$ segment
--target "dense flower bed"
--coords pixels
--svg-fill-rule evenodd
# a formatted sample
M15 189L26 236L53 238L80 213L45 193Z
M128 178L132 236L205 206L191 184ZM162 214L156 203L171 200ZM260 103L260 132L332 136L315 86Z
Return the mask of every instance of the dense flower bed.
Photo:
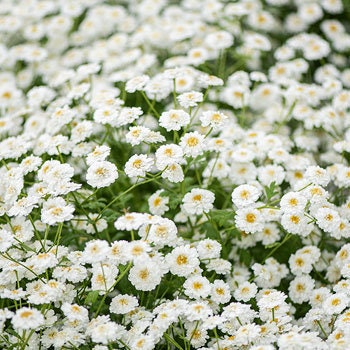
M350 70L349 66L350 38L350 8L348 0L239 0L135 0L121 1L85 0L2 0L0 6L0 299L0 347L4 349L126 349L133 350L166 349L191 350L350 349Z

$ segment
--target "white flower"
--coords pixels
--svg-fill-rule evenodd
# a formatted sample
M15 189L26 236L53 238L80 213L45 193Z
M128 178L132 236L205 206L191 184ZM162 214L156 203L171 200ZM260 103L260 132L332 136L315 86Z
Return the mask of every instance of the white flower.
M157 191L148 198L148 203L151 214L156 215L162 215L167 211L169 210L168 203L169 205L169 197L160 195L163 191L162 189Z
M147 235L146 236L148 240L158 246L169 245L173 245L177 238L177 234L178 232L177 228L175 224L172 220L165 218L160 218L157 222L151 225L150 228L146 228ZM140 237L141 235L140 231L139 233Z
M288 193L282 196L280 203L281 210L285 212L294 211L300 211L304 210L307 203L307 199L304 195L299 192L288 192Z
M109 156L111 148L105 145L101 145L103 146L96 146L93 151L87 155L86 161L88 165L90 165L95 162L99 161L103 161Z
M198 252L200 260L201 259L211 259L218 258L220 257L220 253L222 248L220 243L213 239L204 239L199 241L197 244L196 248Z
M13 317L11 321L12 324L15 329L26 330L32 329L36 330L44 324L44 318L40 311L36 309L27 307L23 307L19 309L18 309Z
M251 283L247 281L244 282L238 285L238 287L234 292L234 298L239 301L242 301L247 302L255 296L257 292L257 287L255 283Z
M249 208L242 208L237 210L235 218L235 221L237 228L247 233L256 233L263 230L264 226L264 220L261 212L257 209L247 207Z
M92 240L87 243L85 247L82 255L81 260L82 261L86 263L95 263L100 262L105 260L108 254L109 250L109 245L107 241L101 240Z
M109 306L109 308L112 313L120 314L124 314L128 313L133 310L139 305L139 301L138 300L135 296L126 294L120 294L116 296L111 300L110 308Z
M4 229L0 229L0 252L6 252L11 246L15 241L15 239L12 233L11 232Z
M304 237L308 236L311 232L313 228L313 224L309 224L310 219L307 218L302 211L298 211L294 210L295 211L289 211L283 214L281 218L281 223L283 227L287 232L300 235Z
M340 292L330 296L325 299L322 305L323 308L326 313L330 315L335 314L340 314L344 309L348 307L349 303L349 297L344 293Z
M126 162L124 172L125 170L125 174L129 177L144 177L146 174L146 172L150 171L152 168L154 161L153 159L144 154L137 154L135 155L134 155Z
M130 231L139 229L142 225L148 221L146 216L144 215L146 214L138 213L126 213L126 214L120 217L115 221L114 225L117 230L128 230Z
M234 189L231 196L233 204L237 206L239 208L245 207L250 205L257 201L261 194L261 190L255 186L249 185L240 185Z
M330 180L330 177L326 170L318 166L310 166L306 169L305 176L306 180L313 183L314 184L322 186L327 186Z
M166 261L168 265L170 272L175 275L180 276L189 276L198 266L199 268L199 263L198 254L195 248L193 248L188 245L183 245L185 246L180 246L173 249L173 251L166 255Z
M209 281L207 278L200 275L195 275L188 278L187 278L183 286L184 288L184 293L189 297L193 299L197 299L206 298L209 294L211 290L211 286Z
M303 274L303 275L295 277L295 279L291 281L289 288L289 296L293 302L297 303L301 303L309 301L313 289L315 284L315 281L308 275Z
M174 163L181 163L183 160L183 151L181 147L177 145L173 144L166 144L168 145L163 145L158 148L155 154L156 158L156 167L160 170L162 170L168 166Z
M161 281L162 275L162 271L158 265L150 259L146 259L142 258L143 259L136 259L134 262L134 266L130 269L128 279L137 290L145 291L149 291L154 290Z
M54 225L61 222L68 221L73 218L73 213L75 209L71 204L67 204L65 200L59 196L55 198L51 198L46 201L43 206L41 213L41 218L42 222L50 225Z
M200 118L199 118L203 127L207 127L207 126L211 127L215 130L221 129L223 125L224 125L228 118L228 116L221 112L217 111L206 111L201 114Z
M340 217L337 211L334 210L329 208L321 208L316 211L315 217L317 221L317 225L322 229L327 232L332 232L337 230L340 224Z
M189 132L182 136L179 144L182 148L185 156L190 156L195 157L200 155L203 154L206 149L206 145L205 136L196 131L192 132Z
M174 130L178 131L179 130L183 127L189 124L190 120L190 117L188 113L182 110L171 109L171 110L162 113L159 119L159 125L163 127L168 131Z
M203 101L203 94L199 92L193 91L189 91L191 92L186 92L178 96L177 98L181 106L185 108L198 106L197 105L198 103Z
M150 79L148 75L139 75L141 76L137 76L127 81L125 88L126 91L130 93L132 93L139 90L143 90L143 89L147 83Z
M313 267L313 265L312 267L313 261L309 255L303 254L292 254L289 259L289 264L291 271L294 275L308 274L312 271Z
M75 304L63 303L61 309L67 318L71 321L78 321L86 323L89 321L88 312L88 311L85 307Z
M204 213L208 213L213 208L213 204L215 199L215 194L210 191L198 188L194 188L188 193L184 196L183 201L183 208L185 212L191 215L200 215Z
M184 179L184 174L181 166L177 163L172 163L168 165L162 173L162 178L166 179L171 182L176 183L182 182Z
M108 161L98 161L91 164L87 171L86 178L88 184L93 187L99 188L106 187L110 185L115 182L118 177L118 173L117 168L114 164Z
M219 304L224 304L230 301L231 297L230 288L228 284L222 280L218 279L216 279L212 284L211 289L210 298L214 301Z
M122 126L131 123L140 117L143 113L142 109L139 107L126 107L122 108L117 118L117 126Z

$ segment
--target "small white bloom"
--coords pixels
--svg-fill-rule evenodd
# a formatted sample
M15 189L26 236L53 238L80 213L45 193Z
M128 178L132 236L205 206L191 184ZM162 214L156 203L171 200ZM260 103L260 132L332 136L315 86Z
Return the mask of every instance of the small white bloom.
M194 188L188 193L184 196L183 201L183 208L185 212L191 215L200 215L204 213L208 213L213 208L213 204L215 199L215 194L210 191L198 188Z
M114 164L108 161L98 161L91 164L87 171L86 178L88 184L93 187L99 188L106 187L110 185L115 182L118 177L118 173L117 168Z

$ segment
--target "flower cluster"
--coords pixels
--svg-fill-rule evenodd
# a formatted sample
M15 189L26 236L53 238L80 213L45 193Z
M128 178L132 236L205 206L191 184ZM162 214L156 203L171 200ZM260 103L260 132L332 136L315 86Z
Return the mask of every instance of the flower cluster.
M350 49L349 8L340 0L229 0L141 0L119 1L91 0L21 0L3 2L0 7L0 296L0 347L12 349L118 349L141 350L161 349L200 350L348 349L350 341L350 76L348 53Z

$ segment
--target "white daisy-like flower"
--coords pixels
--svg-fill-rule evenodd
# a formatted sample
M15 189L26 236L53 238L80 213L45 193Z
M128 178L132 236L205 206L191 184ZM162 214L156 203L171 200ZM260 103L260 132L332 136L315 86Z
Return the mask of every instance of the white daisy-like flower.
M340 314L344 309L348 307L349 303L349 297L344 293L340 292L330 296L325 299L322 305L322 307L326 313L330 315L335 314Z
M255 186L249 185L240 185L234 189L231 196L233 204L237 206L239 208L245 207L250 205L257 201L261 194L261 190Z
M281 218L281 223L283 227L286 231L290 233L297 234L304 237L308 236L311 232L313 228L313 224L309 223L310 219L307 218L302 211L287 211L289 212L283 214Z
M203 154L206 149L207 145L206 146L205 136L196 131L192 132L189 132L182 136L179 144L182 148L185 156L190 156L195 157L200 155Z
M190 215L200 215L204 213L208 213L214 207L213 205L215 198L214 193L210 191L198 188L194 188L188 193L184 196L183 201L183 210Z
M238 287L234 292L234 298L239 301L247 302L255 296L257 292L257 287L255 283L251 283L247 281L244 282L238 285Z
M193 299L197 299L206 298L209 294L211 290L211 286L209 281L207 278L200 275L193 275L195 276L190 276L185 282L183 286L184 286L184 293L189 297Z
M93 187L98 188L106 187L110 185L115 182L118 177L118 173L116 165L108 161L98 161L91 164L87 171L86 178L88 184Z
M112 313L119 314L124 314L128 313L138 307L139 303L138 299L135 296L127 294L120 294L116 296L112 299L112 300L109 308Z
M201 125L204 127L208 127L208 126L214 129L215 130L221 129L228 119L228 116L221 112L217 111L204 111L200 117Z
M168 131L174 130L178 131L179 130L190 123L190 115L186 112L182 110L171 109L171 110L162 113L159 119L159 125L163 127Z
M186 92L178 96L177 98L181 106L185 108L193 107L197 106L198 103L203 101L203 95L201 92L191 91L190 92Z
M281 210L285 212L292 211L303 211L307 203L307 199L304 195L299 192L288 192L288 193L284 195L281 199L280 204Z
M340 224L341 219L338 212L332 209L328 208L319 208L316 213L315 217L317 221L317 225L322 229L327 232L332 232L337 230Z
M235 218L235 221L237 228L247 233L256 233L263 230L264 226L264 220L261 212L257 209L248 207L249 208L242 208L237 210Z
M72 204L67 204L63 198L59 197L54 197L56 198L51 198L46 201L43 206L41 213L41 219L43 223L50 225L54 225L61 222L68 221L73 218L73 213L75 209Z
M195 248L190 247L190 245L183 245L185 246L180 246L173 249L170 253L166 255L166 262L168 266L171 273L178 276L189 276L195 269L199 267L199 263L198 254Z
M44 317L40 311L34 308L24 307L22 307L16 311L16 313L11 320L11 322L14 328L22 330L37 329L44 324Z
M126 162L124 172L125 170L125 174L129 177L144 177L146 174L146 172L150 171L154 163L153 159L144 154L135 154Z
M130 269L128 279L137 290L145 291L149 291L154 290L161 281L163 273L158 264L154 262L150 259L146 259L142 258L143 259L134 259L134 266Z

